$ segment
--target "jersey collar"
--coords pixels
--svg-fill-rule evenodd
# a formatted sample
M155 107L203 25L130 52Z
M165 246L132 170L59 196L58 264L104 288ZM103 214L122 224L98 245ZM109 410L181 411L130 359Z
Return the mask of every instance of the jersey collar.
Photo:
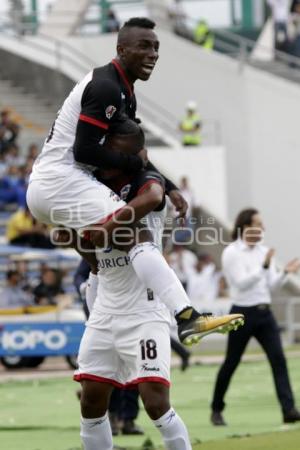
M118 72L122 79L131 97L132 95L133 97L133 87L129 82L123 69L119 63L115 58L114 60L113 58L112 63Z

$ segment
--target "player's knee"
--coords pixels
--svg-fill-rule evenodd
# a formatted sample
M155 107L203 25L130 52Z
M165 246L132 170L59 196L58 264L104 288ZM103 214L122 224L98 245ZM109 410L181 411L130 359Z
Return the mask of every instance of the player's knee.
M88 385L83 385L80 401L81 408L81 412L82 416L87 418L90 417L100 417L104 416L108 408L108 397L99 392L99 390Z
M169 397L168 392L164 389L160 390L158 386L154 389L149 389L144 385L144 389L140 391L144 406L147 413L152 420L156 420L166 413L170 408Z
M146 411L148 415L152 420L156 420L163 416L170 408L170 405L168 401L163 399L153 398L155 399L148 399L144 401L144 406Z

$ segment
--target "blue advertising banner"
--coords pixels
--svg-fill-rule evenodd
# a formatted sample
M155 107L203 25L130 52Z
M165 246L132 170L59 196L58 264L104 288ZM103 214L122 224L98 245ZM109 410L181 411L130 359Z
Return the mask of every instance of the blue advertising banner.
M84 323L73 322L33 323L17 322L19 323L4 323L0 324L0 356L8 356L15 355L22 356L73 355L78 353L79 346L82 335L84 331Z

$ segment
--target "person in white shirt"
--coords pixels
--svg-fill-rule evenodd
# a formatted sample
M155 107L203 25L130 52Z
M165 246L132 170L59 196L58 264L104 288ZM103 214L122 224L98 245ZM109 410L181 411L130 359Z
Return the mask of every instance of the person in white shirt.
M195 271L191 273L188 280L187 291L188 295L192 302L195 307L196 303L201 310L201 304L204 301L212 301L216 300L219 296L220 288L220 279L222 275L220 271L217 271L216 266L212 258L209 254L203 253L198 255L198 259L195 266Z
M183 245L177 243L173 245L173 251L166 256L167 261L170 266L174 271L180 281L185 289L187 288L187 283L190 276L196 271L195 267L197 263L197 257L194 252L188 249Z
M289 6L290 0L266 0L272 10L272 14L274 22L274 41L276 50L286 51L288 42L288 22L290 13L289 10Z
M225 360L218 373L213 396L211 420L214 425L226 425L222 413L225 406L224 398L232 376L238 365L251 337L255 337L265 352L271 365L277 396L282 409L283 419L285 423L300 421L300 413L296 408L280 337L278 326L271 310L271 291L285 283L288 274L297 272L300 267L300 261L296 258L288 263L283 270L277 270L274 259L274 249L270 249L262 244L264 228L260 213L255 209L244 209L237 217L233 233L233 241L224 251L222 257L223 271L230 289L230 296L233 302L231 313L243 313L245 317L245 326L236 332L229 334Z

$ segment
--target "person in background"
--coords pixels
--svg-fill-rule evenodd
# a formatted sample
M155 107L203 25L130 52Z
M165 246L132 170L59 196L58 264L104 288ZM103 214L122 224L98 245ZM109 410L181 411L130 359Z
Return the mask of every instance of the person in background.
M222 255L222 262L224 274L228 283L233 304L231 313L243 313L245 317L245 326L234 333L229 334L225 360L222 365L217 376L211 407L212 408L211 421L213 425L226 425L222 412L225 406L224 398L232 377L251 337L255 337L262 347L270 363L277 395L281 407L284 423L300 421L300 412L296 409L295 402L290 383L288 371L280 337L278 325L271 310L271 291L285 283L289 274L298 272L300 265L300 261L296 258L285 265L284 270L277 270L274 258L275 251L262 244L264 226L258 210L252 208L241 211L237 216L232 236L233 241L224 251Z
M288 27L289 13L289 0L267 0L272 12L272 16L274 21L274 43L275 49L281 51L285 51L285 52L289 51Z
M194 305L201 308L201 302L205 301L212 301L217 299L220 295L221 288L220 284L220 280L222 276L221 272L216 270L216 266L210 254L204 253L198 254L198 259L195 268L195 272L191 272L191 273L188 279L187 290L188 295L191 299Z
M195 200L193 191L191 187L190 186L188 177L184 176L180 179L179 185L179 189L181 194L188 204L188 208L186 214L186 220L188 220L192 217L194 206L195 208Z
M62 286L62 275L60 271L51 268L47 268L42 274L41 282L37 285L33 291L33 294L35 299L35 303L39 305L55 305L59 304L60 300L60 295L65 293Z
M17 308L29 306L33 304L33 299L31 295L27 292L25 292L21 286L21 277L17 270L9 270L6 274L6 281L7 279L6 285L0 293L0 308L4 309Z
M211 30L210 30L206 21L202 19L201 19L197 24L194 31L194 42L195 42L203 48L207 50L212 50L214 47L214 35Z
M27 156L27 160L30 159L35 160L39 154L40 152L40 150L37 144L35 143L31 143L28 148Z
M197 105L195 101L188 101L186 105L186 114L181 121L179 125L179 128L182 133L182 144L185 146L199 146L201 143L201 133L200 135L201 127L201 120L200 116L197 111Z
M14 142L10 142L7 146L4 153L6 162L7 162L8 166L18 166L18 167L24 164L25 162L25 158L20 153L20 149L18 145Z
M15 142L19 134L20 128L18 124L11 119L10 112L8 109L3 109L0 114L0 153L6 150L6 149L10 144Z
M188 279L191 274L195 272L195 267L197 262L197 258L194 252L186 248L185 244L174 244L172 252L166 255L165 256L168 263L175 273L185 289L187 288Z
M18 272L20 279L20 281L19 285L24 291L29 293L32 294L34 280L30 279L28 275L29 271L28 261L21 259L20 260L14 261L14 270Z
M109 9L107 13L107 15L105 25L105 31L108 33L114 32L118 32L120 28L120 24L113 10L111 9Z
M25 208L21 208L16 211L10 218L7 224L6 235L7 240L11 245L28 246L34 248L39 248L50 249L55 247L50 240L47 226L39 223L34 219L29 210L27 206Z

